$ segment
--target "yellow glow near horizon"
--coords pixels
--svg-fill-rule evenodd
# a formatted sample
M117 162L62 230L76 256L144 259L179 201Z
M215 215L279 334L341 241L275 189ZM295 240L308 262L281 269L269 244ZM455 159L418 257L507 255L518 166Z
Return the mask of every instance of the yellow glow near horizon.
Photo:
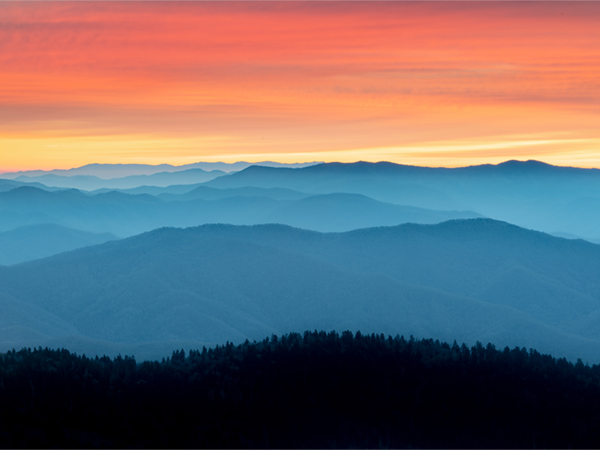
M92 163L184 164L198 161L273 160L278 162L384 160L405 164L452 167L520 159L536 159L558 165L600 167L600 27L600 2L511 2L185 2L46 2L0 2L0 171L70 168Z
M566 166L574 165L572 161L577 161L576 166L589 168L600 167L600 154L596 149L600 149L600 139L557 139L553 140L519 141L493 143L463 144L425 143L418 146L367 148L335 151L305 152L278 154L269 153L255 154L247 154L241 153L224 156L208 157L204 161L216 161L233 162L241 160L255 162L268 160L288 163L317 161L350 163L360 161L374 162L387 161L400 164L436 167L461 167L488 163L497 164L511 159L526 160L533 159L555 165ZM566 158L564 148L567 144L570 149ZM532 147L538 147L534 150L527 151Z
M495 164L511 159L525 160L536 159L553 165L587 167L600 167L600 139L547 139L507 140L496 142L427 142L416 145L349 149L307 152L298 151L281 153L276 152L238 151L245 146L235 140L222 136L180 139L161 139L136 135L130 136L44 137L36 139L32 149L30 140L0 137L0 147L16 149L17 154L23 146L28 145L28 152L33 158L22 165L22 158L17 156L12 160L4 154L0 173L36 169L46 170L78 167L93 162L106 164L125 163L182 165L197 162L234 162L243 160L249 162L274 161L284 163L298 163L318 161L328 162L385 161L409 165L440 167L458 167L488 163ZM57 158L58 153L65 156L61 159ZM221 150L211 154L216 148Z

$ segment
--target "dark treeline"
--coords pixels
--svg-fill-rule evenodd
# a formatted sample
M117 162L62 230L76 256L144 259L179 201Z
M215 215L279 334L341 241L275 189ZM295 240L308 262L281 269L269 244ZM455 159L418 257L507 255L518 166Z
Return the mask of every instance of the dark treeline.
M518 348L498 350L491 345L461 346L432 341L334 332L305 332L237 346L229 344L199 351L175 351L172 357L159 361L138 363L131 357L86 358L65 350L29 349L8 352L0 357L0 445L4 447L46 447L243 448L407 447L600 448L600 366L589 366Z

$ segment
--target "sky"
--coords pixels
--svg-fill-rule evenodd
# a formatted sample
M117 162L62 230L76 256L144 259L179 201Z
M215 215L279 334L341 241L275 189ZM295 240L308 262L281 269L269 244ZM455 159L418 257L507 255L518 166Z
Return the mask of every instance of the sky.
M201 161L389 161L405 164L453 167L506 161L535 159L558 165L600 168L600 2L344 2L247 1L243 2L45 2L0 1L0 171L69 168L91 163L186 164Z

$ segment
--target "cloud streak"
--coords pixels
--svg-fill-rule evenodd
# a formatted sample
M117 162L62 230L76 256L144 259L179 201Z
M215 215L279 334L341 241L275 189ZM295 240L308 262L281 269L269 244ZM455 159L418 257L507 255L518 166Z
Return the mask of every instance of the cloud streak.
M304 151L340 152L346 149L403 146L418 141L467 139L519 133L568 132L571 139L587 139L599 117L600 91L600 5L593 2L464 2L431 3L427 2L232 2L0 2L0 145L6 148L2 138L19 131L23 158L10 163L28 167L34 158L26 152L28 138L33 146L37 135L56 132L77 137L86 132L114 136L119 145L106 152L106 162L134 153L143 159L143 147L127 148L121 136L147 134L147 140L189 142L208 136L228 136L231 145L253 147L258 138L269 136L264 152L278 148L282 155ZM196 147L197 160L235 153L237 148ZM71 161L73 165L90 162L93 156L83 151ZM165 154L165 162L174 161L181 156L174 150ZM57 151L42 158L43 164L52 166ZM457 156L454 165L464 165L465 159ZM434 157L428 164L439 165Z

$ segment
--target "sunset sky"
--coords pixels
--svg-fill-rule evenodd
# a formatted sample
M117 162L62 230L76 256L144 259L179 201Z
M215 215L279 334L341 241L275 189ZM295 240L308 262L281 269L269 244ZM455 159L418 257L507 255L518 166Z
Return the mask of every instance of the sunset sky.
M600 168L600 2L92 2L0 2L0 171L69 168L91 163L185 164L200 161L390 161L407 164L453 167L518 159L536 159L559 165Z

